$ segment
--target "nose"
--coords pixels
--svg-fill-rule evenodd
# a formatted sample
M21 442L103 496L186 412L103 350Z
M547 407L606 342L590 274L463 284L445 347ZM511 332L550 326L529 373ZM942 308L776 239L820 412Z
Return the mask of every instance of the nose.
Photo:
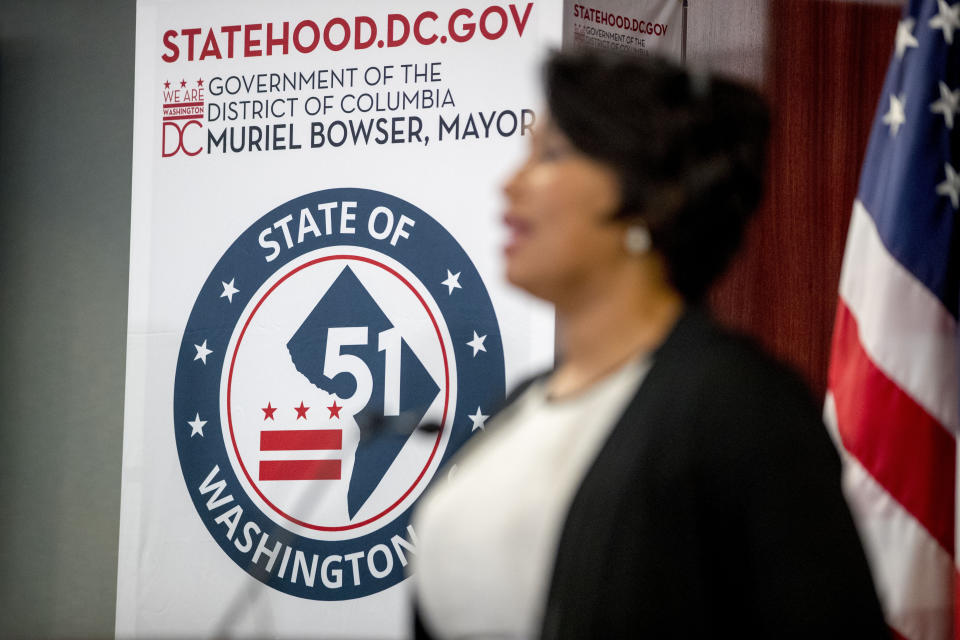
M529 161L525 161L520 165L518 166L504 183L502 187L502 192L506 195L508 199L514 199L517 195L519 191L523 177L529 163Z

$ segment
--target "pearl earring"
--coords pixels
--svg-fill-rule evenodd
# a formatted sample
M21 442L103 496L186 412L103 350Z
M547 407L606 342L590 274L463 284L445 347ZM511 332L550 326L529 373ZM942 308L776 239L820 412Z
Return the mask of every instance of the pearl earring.
M624 244L628 253L639 256L648 252L651 246L651 237L649 231L646 226L639 224L628 226L624 239Z

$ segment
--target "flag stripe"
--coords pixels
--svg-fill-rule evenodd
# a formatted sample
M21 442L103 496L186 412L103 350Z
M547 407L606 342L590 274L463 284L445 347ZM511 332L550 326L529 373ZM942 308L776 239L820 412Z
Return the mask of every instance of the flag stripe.
M260 451L323 450L339 450L342 446L342 431L338 429L323 429L319 430L266 430L261 432Z
M932 417L872 362L860 344L856 320L840 299L835 324L831 363L828 376L836 407L838 430L845 448L858 459L872 476L919 521L952 557L954 546L955 443L953 437Z
M341 460L286 460L284 461L261 461L259 467L259 480L263 481L286 480L338 480L341 476Z
M943 346L954 342L957 329L956 321L936 296L890 255L881 239L874 221L859 199L854 203L840 283L840 295L857 321L861 343L873 362L952 433L960 433L960 402L957 397L960 384L956 354Z
M960 574L955 563L952 579L953 597L953 613L952 617L953 629L953 635L954 639L960 638L960 620L958 620L958 614L960 614Z
M844 451L843 486L854 514L888 623L896 636L913 640L942 640L948 637L952 605L951 584L955 572L952 558L917 520L902 507L864 468L856 459ZM825 422L830 426L835 426L834 397L828 393L825 408Z

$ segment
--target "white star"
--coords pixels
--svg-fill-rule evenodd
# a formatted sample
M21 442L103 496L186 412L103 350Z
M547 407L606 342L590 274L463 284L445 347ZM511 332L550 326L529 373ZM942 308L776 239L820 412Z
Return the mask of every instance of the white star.
M479 406L478 406L475 414L467 416L472 420L472 427L471 432L478 430L476 429L484 430L485 426L485 422L490 416L482 414Z
M449 269L447 271L447 279L440 283L448 287L448 295L452 294L452 290L462 288L459 282L460 271L453 275Z
M480 336L479 337L475 330L473 333L473 339L466 344L473 348L473 356L475 357L480 350L486 352L486 349L484 345L484 342L487 336Z
M197 351L197 353L194 359L195 360L201 359L205 366L207 356L213 351L208 349L207 348L207 342L205 339L202 345L194 345Z
M938 0L938 14L929 20L929 27L936 29L942 29L944 38L947 44L952 44L954 30L960 28L960 2L951 6L944 0Z
M918 48L918 42L912 33L915 26L915 20L911 17L904 20L898 23L895 39L895 49L897 58L901 60L905 53L907 48L911 47Z
M947 128L952 130L954 122L954 115L960 112L960 89L951 92L948 86L943 81L939 81L940 99L931 104L930 109L932 113L941 113L944 117Z
M889 96L890 102L889 111L882 117L882 122L890 127L891 136L895 137L898 132L900 126L905 123L906 119L905 114L905 98L899 98L892 94Z
M953 167L949 163L945 163L945 170L946 180L936 186L936 193L939 195L948 195L955 210L960 206L960 176Z
M232 298L234 294L238 293L239 290L234 287L234 283L235 279L231 279L230 283L222 282L223 288L223 293L219 296L222 298L227 297L229 302L232 303Z
M204 437L203 428L206 425L207 421L201 420L198 413L197 413L194 420L187 423L192 427L191 438L198 434L202 437Z

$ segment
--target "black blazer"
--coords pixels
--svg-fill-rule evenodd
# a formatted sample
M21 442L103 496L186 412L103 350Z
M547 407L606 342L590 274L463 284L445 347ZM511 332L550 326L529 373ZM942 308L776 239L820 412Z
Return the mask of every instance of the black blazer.
M687 311L655 355L653 365L575 494L561 535L542 628L542 638L708 638L722 636L766 638L889 638L860 542L840 489L840 460L820 419L820 412L802 382L747 341L718 329L703 313ZM417 637L430 637L417 619Z

